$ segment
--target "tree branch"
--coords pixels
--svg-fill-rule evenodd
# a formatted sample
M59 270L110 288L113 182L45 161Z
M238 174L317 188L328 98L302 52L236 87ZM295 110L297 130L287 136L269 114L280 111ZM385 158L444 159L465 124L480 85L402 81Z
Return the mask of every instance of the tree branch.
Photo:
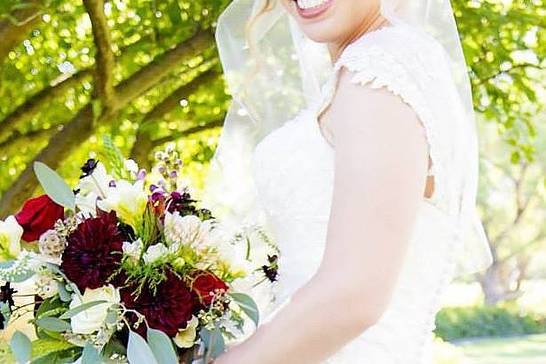
M543 241L545 237L544 234L540 234L540 235L523 245L506 256L499 260L499 262L504 263L513 258L520 255L528 249L539 243Z
M0 123L0 141L3 140L12 134L15 130L38 114L44 106L66 93L69 90L81 83L91 75L91 70L83 70L55 85L46 87L34 95L24 103L18 107L1 122Z
M545 70L545 68L539 65L534 64L530 63L523 63L521 64L513 65L513 66L506 70L502 70L495 73L484 78L480 78L476 84L477 86L482 85L494 79L503 74L508 74L518 69L525 69L530 68L540 70Z
M204 31L199 33L187 41L179 44L159 57L160 58L148 67L143 68L131 77L120 84L116 89L118 96L118 105L125 105L136 97L144 93L160 81L166 76L175 68L185 63L190 59L210 48L214 41L213 35L208 32Z
M522 168L518 177L513 179L514 183L515 194L514 199L515 197L516 210L515 215L511 223L502 230L494 239L496 247L499 247L513 229L517 227L521 220L529 205L532 198L533 194L527 197L524 202L523 191L523 187L526 176L528 169L529 163L523 163Z
M96 60L95 77L97 97L102 101L103 107L107 109L112 107L115 102L113 71L115 67L114 55L112 49L110 33L108 28L107 21L104 11L104 0L82 0L90 18L95 45L97 49L95 60Z
M71 89L82 83L93 74L93 69L84 69L69 77L62 81L44 88L26 101L5 117L0 123L0 141L7 137L15 130L38 114L42 108L53 100L59 98ZM131 57L133 49L139 49L141 42L146 38L144 38L124 48L116 61L123 62L126 58Z
M178 106L181 99L187 98L198 90L202 86L213 82L219 78L219 72L215 69L209 69L192 80L188 83L181 86L153 108L148 114L146 114L141 123L143 125L154 121L160 118Z
M11 134L9 138L1 142L0 143L0 150L4 150L6 148L12 147L22 142L31 143L45 136L52 134L57 128L50 128L48 129L41 129L29 131L25 133L21 133L20 131L16 131Z
M0 64L3 62L11 50L25 39L30 31L40 20L41 9L40 8L44 2L43 0L27 0L30 6L23 9L16 10L12 14L8 15L10 19L0 20Z
M207 32L202 32L161 55L121 84L116 87L117 95L124 95L119 98L115 110L103 115L95 123L91 103L85 107L69 122L58 132L53 136L46 147L40 151L33 161L41 161L54 169L58 168L64 159L71 154L73 150L86 141L93 131L96 124L111 122L117 111L128 105L132 100L144 93L155 85L176 68L182 65L211 46L213 39L212 35ZM25 169L0 200L0 216L4 216L18 209L21 205L33 192L37 185L37 181L33 172L33 162L29 162Z
M210 83L217 79L219 75L218 71L214 69L210 69L196 77L190 82L181 86L173 92L144 116L140 123L130 155L135 161L144 168L149 168L148 155L154 147L153 141L148 129L146 126L159 119L170 112L179 105L179 101L184 98L188 98L192 94L200 87Z
M172 133L168 136L153 140L154 147L162 145L171 141L179 139L197 133L222 126L224 122L225 115L222 115L221 117L205 124L194 126L184 130L179 131L175 133Z

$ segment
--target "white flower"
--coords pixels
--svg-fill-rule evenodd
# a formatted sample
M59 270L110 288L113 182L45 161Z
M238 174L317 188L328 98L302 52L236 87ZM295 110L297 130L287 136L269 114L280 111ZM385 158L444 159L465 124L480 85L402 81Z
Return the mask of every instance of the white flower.
M58 293L58 283L50 272L46 270L40 270L34 277L34 283L37 295L44 299L50 298L54 296Z
M196 339L196 329L199 323L199 321L196 316L192 316L191 320L187 324L187 328L180 330L173 340L174 340L175 344L180 348L189 348L193 347Z
M134 242L124 242L122 248L124 254L130 257L138 260L140 257L143 248L143 244L141 239L140 238Z
M172 244L178 243L190 245L194 247L198 247L207 242L212 226L212 220L201 221L197 216L191 215L183 216L177 211L173 213L166 212L165 216L164 227L165 236L168 242Z
M21 238L24 231L22 227L18 223L14 216L10 216L4 221L0 220L0 260L7 260L12 259L17 257L21 251Z
M96 193L92 191L86 194L81 193L81 192L76 195L75 199L75 203L78 210L82 213L84 217L88 218L89 217L94 217L96 214L97 201L99 197Z
M91 334L99 330L104 323L110 306L120 303L120 295L118 290L111 285L107 285L96 289L91 289L87 288L82 296L74 295L69 306L71 310L73 309L87 303L98 301L106 301L105 303L99 304L77 314L71 318L71 323L72 331L77 334Z
M102 198L106 198L110 183L114 178L108 174L104 166L101 162L98 162L96 166L91 175L85 177L80 180L77 187L81 195L85 196L93 192L95 196L99 196Z
M57 230L50 229L44 233L40 236L38 244L40 253L46 256L57 258L61 256L64 251L66 244L66 242L64 238L58 234Z
M148 247L147 251L144 253L143 258L145 263L148 264L152 263L157 260L159 259L169 252L166 246L160 243Z
M132 173L137 174L139 170L138 164L133 160L132 159L128 159L124 161L124 166L126 170Z
M31 262L34 263L35 266L39 268L45 266L45 263L47 263L61 266L62 262L62 261L61 257L53 257L48 255L38 254L33 253L31 256L32 258Z
M80 191L76 196L75 203L78 209L87 217L92 217L96 216L96 211L97 199L102 198L102 199L106 198L109 190L110 182L114 180L112 176L107 174L105 167L101 162L98 162L91 175L81 178L76 188Z
M99 208L107 212L114 210L122 221L130 225L134 228L138 228L141 221L146 207L148 196L144 189L144 181L138 181L133 184L124 180L118 180L115 187L110 187L107 194L107 198L103 200L99 200L97 204Z

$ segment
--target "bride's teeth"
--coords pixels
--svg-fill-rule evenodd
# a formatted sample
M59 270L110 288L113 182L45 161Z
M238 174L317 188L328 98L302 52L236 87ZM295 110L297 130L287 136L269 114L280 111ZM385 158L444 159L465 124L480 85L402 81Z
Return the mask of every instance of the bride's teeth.
M329 0L297 0L297 5L302 9L308 9L312 8L317 7L327 2Z

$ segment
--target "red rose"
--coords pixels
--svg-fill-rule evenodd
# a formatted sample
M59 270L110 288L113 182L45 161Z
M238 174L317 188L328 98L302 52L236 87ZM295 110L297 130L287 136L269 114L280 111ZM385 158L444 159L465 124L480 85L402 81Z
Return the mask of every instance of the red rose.
M41 235L48 230L53 228L57 220L64 218L64 208L53 201L46 195L44 195L27 200L24 204L22 209L14 216L18 222L24 229L23 239L28 242L38 240Z
M194 292L198 295L200 302L206 306L210 305L214 297L220 290L227 291L228 287L226 283L216 276L214 274L203 271L197 273L194 279L191 287Z

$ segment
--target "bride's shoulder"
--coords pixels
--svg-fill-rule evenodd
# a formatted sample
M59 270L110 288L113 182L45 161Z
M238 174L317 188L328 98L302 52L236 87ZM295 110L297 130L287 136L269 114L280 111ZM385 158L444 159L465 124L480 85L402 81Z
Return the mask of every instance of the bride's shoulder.
M434 37L407 24L397 24L383 27L377 30L366 33L346 47L336 62L335 68L340 69L344 67L350 71L360 73L360 77L371 77L379 73L383 76L387 74L397 77L402 73L410 73L418 77L432 77L436 74L445 73L447 65L447 56L442 46Z

